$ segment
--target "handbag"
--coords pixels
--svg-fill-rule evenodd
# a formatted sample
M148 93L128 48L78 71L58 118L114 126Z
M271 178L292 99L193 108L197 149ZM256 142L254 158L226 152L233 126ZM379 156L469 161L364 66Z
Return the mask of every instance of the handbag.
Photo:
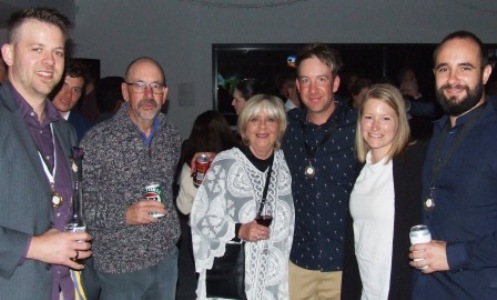
M232 299L246 300L245 287L245 242L240 243L227 243L224 256L215 258L212 268L206 271L206 289L207 297L216 297Z
M214 258L212 269L206 270L206 291L207 297L246 300L245 287L245 242L235 242L231 241L226 243L225 254L221 257ZM256 214L260 214L265 203L271 173L272 169L272 165L270 165L265 184L261 206Z

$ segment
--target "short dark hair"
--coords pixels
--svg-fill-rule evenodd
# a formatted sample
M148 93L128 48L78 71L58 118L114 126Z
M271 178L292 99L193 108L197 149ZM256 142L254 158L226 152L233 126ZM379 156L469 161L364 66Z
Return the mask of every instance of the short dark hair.
M314 43L308 45L303 48L301 52L297 56L296 61L296 65L297 73L301 72L300 71L300 66L302 62L307 59L315 57L325 64L331 68L332 74L335 77L343 66L342 60L338 52L332 48L328 47L326 44L318 43Z
M18 29L26 20L33 19L42 22L57 26L62 32L64 36L66 43L70 38L69 31L72 25L68 18L57 10L52 8L40 7L33 8L27 8L19 10L13 13L10 17L7 23L7 42L12 43L15 39Z
M484 45L480 39L473 33L468 31L463 30L459 30L451 33L444 38L438 45L435 50L433 54L433 58L434 66L436 63L436 59L439 53L441 47L448 41L455 39L467 39L471 40L477 44L480 50L480 62L482 70L488 63L488 59L487 52Z
M86 65L81 59L69 59L66 64L64 76L68 75L73 78L82 77L84 81L84 85L86 85L89 81L88 67Z

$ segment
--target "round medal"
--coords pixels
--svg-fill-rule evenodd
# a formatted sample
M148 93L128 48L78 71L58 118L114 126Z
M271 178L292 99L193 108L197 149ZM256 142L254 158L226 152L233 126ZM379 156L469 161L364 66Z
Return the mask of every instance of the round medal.
M313 166L311 165L310 165L306 167L305 171L305 175L310 178L313 178L315 174L315 170Z
M432 198L428 198L428 200L427 198L424 204L426 210L429 211L433 209L435 205L435 204L434 200Z
M59 207L61 204L63 200L61 195L56 192L57 191L52 191L52 203L55 208Z

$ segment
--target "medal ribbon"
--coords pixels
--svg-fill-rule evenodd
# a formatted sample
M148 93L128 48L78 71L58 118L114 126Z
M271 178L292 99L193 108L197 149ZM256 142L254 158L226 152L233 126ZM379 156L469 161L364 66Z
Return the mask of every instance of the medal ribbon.
M484 109L484 105L476 108L473 114L465 125L461 132L458 135L450 148L448 149L447 154L439 163L437 163L440 158L441 153L444 141L445 141L449 131L450 124L450 120L447 120L447 123L442 130L442 133L438 139L436 145L434 156L434 160L432 168L432 177L430 183L430 193L428 197L433 201L433 192L435 189L435 183L440 176L442 170L456 150L460 147L460 145L469 132L474 126L479 118Z
M316 153L319 147L320 147L328 141L336 130L338 125L338 119L335 119L326 132L321 140L316 147L312 147L307 143L306 136L306 129L305 125L303 121L300 121L300 125L302 129L304 139L304 143L306 152L306 157L308 161L310 166L312 166L312 160L314 160L315 156Z
M50 184L51 191L56 194L55 189L55 182L54 182L56 174L57 164L57 154L55 141L55 137L52 124L50 124L50 126L52 134L52 140L54 147L54 163L53 170L51 171L49 170L48 163L44 158L39 149L37 151L39 155L40 159L42 163L43 169L45 173Z

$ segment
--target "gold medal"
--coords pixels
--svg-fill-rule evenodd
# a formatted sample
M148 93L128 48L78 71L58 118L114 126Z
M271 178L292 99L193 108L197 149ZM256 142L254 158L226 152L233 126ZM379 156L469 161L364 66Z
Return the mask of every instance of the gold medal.
M54 190L53 189L51 194L52 198L52 204L54 208L58 208L62 204L63 200L62 196Z

